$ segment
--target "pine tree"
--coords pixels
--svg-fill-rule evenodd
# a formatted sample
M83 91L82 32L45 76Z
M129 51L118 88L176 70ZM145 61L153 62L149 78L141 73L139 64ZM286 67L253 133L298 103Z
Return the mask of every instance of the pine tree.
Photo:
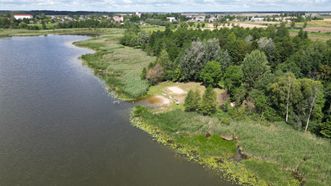
M205 92L202 98L202 100L200 108L200 112L204 115L210 115L216 112L216 94L212 87L208 87Z
M194 91L190 90L188 93L187 97L186 97L184 105L185 109L185 111L189 112L193 112L198 110L199 109L200 99L200 95L198 91Z
M192 105L194 97L193 92L194 91L190 90L187 95L184 103L185 111L189 112L193 111Z

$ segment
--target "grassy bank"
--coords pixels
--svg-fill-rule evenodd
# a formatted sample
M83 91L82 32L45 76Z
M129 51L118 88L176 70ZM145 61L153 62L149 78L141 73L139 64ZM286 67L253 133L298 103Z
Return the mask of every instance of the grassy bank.
M301 184L314 186L319 185L328 185L331 181L331 164L330 159L331 149L330 142L325 140L319 139L311 135L296 131L282 123L273 124L263 121L254 121L248 118L243 118L239 121L233 120L231 114L217 113L219 116L209 117L201 116L195 113L187 113L180 110L171 111L166 113L154 113L147 109L139 107L133 110L132 115L132 121L135 126L149 133L160 142L169 146L190 159L198 162L215 170L223 172L231 178L244 184L257 185L297 185ZM236 137L229 141L223 140L224 136ZM244 152L240 155L237 151L237 145Z
M123 46L118 42L123 35L124 31L123 29L112 29L101 35L88 40L75 43L77 46L90 48L96 51L95 53L82 56L82 58L87 65L94 70L95 74L104 80L109 89L114 92L116 96L124 100L134 100L142 96L147 92L149 85L146 80L141 80L140 76L142 69L155 60L155 58L149 56L141 50Z

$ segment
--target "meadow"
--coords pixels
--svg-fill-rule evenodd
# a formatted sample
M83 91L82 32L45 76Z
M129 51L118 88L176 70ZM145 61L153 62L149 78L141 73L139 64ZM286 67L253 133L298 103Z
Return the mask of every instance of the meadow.
M142 50L124 46L119 43L120 38L123 36L124 30L122 29L111 29L101 35L88 40L75 43L77 46L89 48L95 50L95 53L82 56L82 58L87 65L94 70L95 74L99 76L103 80L104 80L108 88L115 93L115 95L124 100L134 100L146 94L150 84L145 80L140 79L141 70L156 59L149 56L144 52Z

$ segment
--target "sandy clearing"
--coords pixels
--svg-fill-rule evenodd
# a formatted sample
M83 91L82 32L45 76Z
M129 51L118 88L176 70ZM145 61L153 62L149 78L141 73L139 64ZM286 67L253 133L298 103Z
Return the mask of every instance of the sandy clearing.
M156 106L165 106L170 105L171 101L167 98L163 96L157 95L158 96L153 96L148 98L148 99L145 100L147 103L148 104Z
M176 86L172 86L174 87L170 87L166 88L170 91L172 91L170 92L176 95L182 95L187 93L187 92L180 88Z

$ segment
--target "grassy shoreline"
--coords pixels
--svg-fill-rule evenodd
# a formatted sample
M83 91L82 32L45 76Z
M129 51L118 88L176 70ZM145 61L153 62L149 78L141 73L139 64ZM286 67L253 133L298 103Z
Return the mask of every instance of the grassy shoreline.
M81 58L88 67L94 70L95 75L104 81L109 91L116 97L122 100L129 101L133 101L138 99L147 93L149 86L148 81L140 79L140 74L143 68L147 67L149 63L155 60L155 58L147 55L146 53L141 50L123 46L118 43L124 32L124 29L113 29L108 32L84 41L80 41L73 44L79 47L83 47L91 49L95 51L95 53L84 55Z
M331 182L329 155L331 152L330 142L326 140L320 139L310 134L305 134L299 131L294 130L285 124L281 123L269 123L265 121L255 121L248 118L243 118L239 121L235 120L231 120L232 115L220 115L216 117L209 117L201 116L195 113L187 113L181 110L175 110L168 112L160 113L156 113L151 110L146 108L137 107L133 109L131 116L131 121L134 126L150 134L156 141L169 147L187 158L224 175L231 180L241 184L248 185L327 185ZM224 140L223 135L228 136L236 136L231 140ZM238 158L238 149L240 149L245 157Z

